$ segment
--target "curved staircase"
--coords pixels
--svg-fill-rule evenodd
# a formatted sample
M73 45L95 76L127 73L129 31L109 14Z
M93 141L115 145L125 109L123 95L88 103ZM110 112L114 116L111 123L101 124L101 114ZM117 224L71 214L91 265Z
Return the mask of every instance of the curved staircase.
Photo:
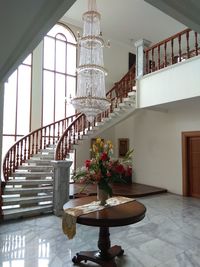
M135 69L134 65L127 74L107 93L107 97L112 102L108 110L97 116L96 120L91 124L87 122L84 114L77 114L43 127L32 132L22 138L11 147L4 158L3 167L4 177L5 181L1 183L0 208L0 217L3 219L15 219L17 218L52 212L53 208L53 168L50 160L62 160L67 158L68 153L77 148L75 147L80 144L80 141L86 138L92 137L111 127L128 116L135 111L136 107Z

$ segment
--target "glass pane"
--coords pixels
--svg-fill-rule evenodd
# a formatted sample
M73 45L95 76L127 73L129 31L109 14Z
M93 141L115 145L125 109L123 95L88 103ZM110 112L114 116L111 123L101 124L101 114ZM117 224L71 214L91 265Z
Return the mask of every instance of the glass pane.
M28 55L27 57L23 62L24 64L31 65L32 63L32 54Z
M67 112L67 116L69 116L75 114L75 110L73 106L70 101L71 101L71 98L75 97L76 85L76 78L74 77L67 77L67 92L66 99L67 107L66 105Z
M44 71L43 82L43 125L46 125L52 123L54 120L54 73L49 71Z
M28 66L22 65L19 67L18 78L18 96L17 115L17 134L21 134L24 135L28 133L29 132L30 118L30 103L31 83L31 68Z
M69 45L68 43L67 48L67 73L72 75L76 75L76 46L72 45Z
M2 152L2 159L3 159L5 155L11 146L14 144L15 140L14 136L3 136Z
M15 71L10 77L8 80L8 83L5 83L4 103L4 112L3 129L3 133L6 134L15 134L16 113L16 97L17 79L17 71Z
M66 72L66 44L65 42L56 40L56 71L64 73Z
M45 37L44 40L44 68L47 69L54 70L55 66L53 65L55 65L54 60L55 62L55 40L51 38L47 37Z
M55 105L55 120L63 119L65 116L65 75L60 74L56 74L56 88Z
M67 28L67 27L64 26L59 24L57 24L46 34L53 37L55 37L57 33L61 33L65 35L68 42L76 43L76 40L74 36ZM59 38L63 40L63 36L62 38L60 34L58 37Z

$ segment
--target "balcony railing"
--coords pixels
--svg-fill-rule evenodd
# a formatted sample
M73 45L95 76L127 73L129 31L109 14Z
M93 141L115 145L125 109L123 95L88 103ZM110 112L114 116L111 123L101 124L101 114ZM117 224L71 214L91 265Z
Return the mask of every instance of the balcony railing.
M186 29L148 48L144 50L145 56L145 60L146 64L145 69L145 74L151 73L166 67L186 60L192 57L196 56L200 54L200 34L190 29Z

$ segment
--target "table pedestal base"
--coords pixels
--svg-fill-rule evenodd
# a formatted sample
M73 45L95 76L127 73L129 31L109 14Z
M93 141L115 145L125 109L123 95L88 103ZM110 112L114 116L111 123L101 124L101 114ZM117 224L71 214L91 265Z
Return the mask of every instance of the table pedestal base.
M76 254L77 255L73 257L72 261L75 263L79 263L82 261L86 261L84 262L90 261L94 262L98 264L103 267L117 267L117 266L114 259L117 255L118 257L123 255L124 251L121 247L122 246L114 246L110 248L109 248L108 252L106 256L101 255L101 251L83 251Z

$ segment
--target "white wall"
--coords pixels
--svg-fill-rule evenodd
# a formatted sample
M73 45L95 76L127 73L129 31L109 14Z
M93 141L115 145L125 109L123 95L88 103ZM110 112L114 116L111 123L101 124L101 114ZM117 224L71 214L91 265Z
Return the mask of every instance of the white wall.
M104 51L104 61L105 67L108 71L108 75L106 78L106 88L108 92L114 85L114 83L118 82L128 71L128 53L130 52L135 53L135 51L133 47L129 47L114 40L111 40L111 47L109 48L105 48Z
M179 100L184 99L200 96L200 77L199 73L200 65L200 56L197 56L183 62L170 66L159 71L145 76L140 80L138 80L138 104L141 108L170 102Z
M161 187L165 188L171 192L179 194L182 194L182 161L181 138L181 132L186 131L195 131L200 130L200 103L199 99L195 99L188 101L182 101L169 107L168 112L161 112L150 110L138 110L134 115L115 127L116 144L118 138L130 138L130 147L134 149L133 163L134 177L134 181L139 183Z

